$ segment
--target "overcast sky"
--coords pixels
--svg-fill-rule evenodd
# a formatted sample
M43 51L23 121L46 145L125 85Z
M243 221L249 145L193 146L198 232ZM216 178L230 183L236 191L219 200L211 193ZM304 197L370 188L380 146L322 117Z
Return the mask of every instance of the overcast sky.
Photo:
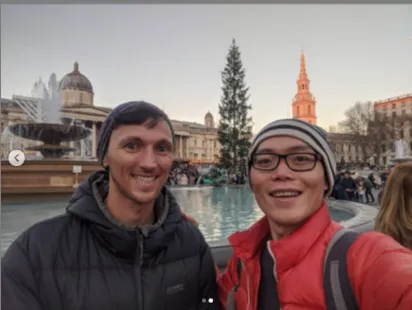
M249 87L256 131L271 120L291 116L291 103L296 91L296 80L298 76L300 51L304 49L312 92L317 100L318 123L326 128L342 119L345 109L356 101L379 100L412 92L412 40L407 40L412 34L412 5L181 5L21 5L1 6L1 97L9 98L14 94L29 95L33 84L41 76L46 82L53 71L59 79L72 70L74 61L79 61L80 71L91 80L95 93L95 105L113 107L125 101L142 99L151 102L166 110L175 119L201 122L208 109L217 117L221 82L220 71L224 68L226 55L232 39L236 38L241 50L243 63L246 69L246 82Z

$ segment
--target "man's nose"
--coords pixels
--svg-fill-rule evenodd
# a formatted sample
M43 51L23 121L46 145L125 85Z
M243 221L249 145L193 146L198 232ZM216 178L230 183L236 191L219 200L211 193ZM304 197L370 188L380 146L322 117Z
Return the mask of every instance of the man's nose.
M140 158L139 159L139 164L142 168L147 169L152 169L156 168L156 159L154 151L150 148L146 148L141 154Z
M292 171L288 166L285 158L281 158L277 168L274 170L272 175L273 177L273 179L287 179L291 177Z

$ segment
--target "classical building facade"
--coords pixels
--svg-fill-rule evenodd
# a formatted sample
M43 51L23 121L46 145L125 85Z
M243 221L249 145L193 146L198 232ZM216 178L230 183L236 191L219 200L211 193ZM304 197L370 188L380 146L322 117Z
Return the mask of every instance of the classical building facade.
M328 133L328 137L338 165L343 165L347 163L363 163L367 162L362 149L357 143L355 143L356 139L353 135L344 133Z
M300 70L299 77L297 81L297 92L293 100L292 107L292 112L293 118L299 119L310 123L311 124L317 124L316 107L316 102L314 97L310 91L310 81L307 74L306 70L305 57L302 50L300 58Z
M396 139L400 139L404 140L407 147L405 155L412 156L412 93L411 93L389 98L377 101L374 104L374 109L377 117L385 118L392 123L393 131L391 135L382 140L381 149L381 155L379 159L379 163L384 165L387 164L390 159L394 157L394 151L393 144Z
M111 110L110 108L96 106L94 103L94 92L92 84L88 78L79 71L79 63L75 62L73 71L65 75L58 84L59 93L62 104L60 111L63 121L81 124L91 130L91 135L89 141L88 153L82 152L81 141L69 142L69 146L76 148L78 150L69 154L68 157L73 158L85 158L96 159L96 147L102 124ZM193 161L200 163L211 163L216 162L216 157L220 151L220 146L217 137L217 131L212 114L209 112L205 115L204 124L173 120L172 121L176 136L176 143L175 156L181 159ZM1 99L1 116L0 121L2 138L1 141L1 157L6 158L11 149L19 149L23 150L27 147L36 145L35 141L18 138L7 132L7 126L18 123L24 123L37 121L30 117L29 110L34 108L37 99L32 97L13 96L11 99ZM26 152L28 156L35 156L30 152Z
M376 113L376 117L384 117L391 129L385 134L382 133L379 143L379 153L370 154L371 151L361 147L362 143L367 146L368 142L359 141L360 138L350 134L340 133L329 133L329 139L336 156L337 163L367 163L382 166L386 166L391 164L391 159L395 157L394 148L394 143L395 139L403 139L407 147L405 155L412 156L412 94L404 94L406 95L397 96L374 102L374 109ZM368 150L369 154L363 154Z

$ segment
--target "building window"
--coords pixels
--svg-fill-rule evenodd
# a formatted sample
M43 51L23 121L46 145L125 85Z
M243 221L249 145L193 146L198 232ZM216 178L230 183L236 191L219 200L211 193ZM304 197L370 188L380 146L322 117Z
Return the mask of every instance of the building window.
M300 108L298 105L297 110L297 116L301 115L300 114Z
M392 105L392 109L396 109L396 104L394 102Z
M305 89L305 85L303 84L302 83L301 89L304 90Z
M396 111L392 111L392 117L396 117L397 114Z
M403 109L406 105L406 102L402 102L401 106Z
M309 104L308 107L308 114L311 115L311 108Z

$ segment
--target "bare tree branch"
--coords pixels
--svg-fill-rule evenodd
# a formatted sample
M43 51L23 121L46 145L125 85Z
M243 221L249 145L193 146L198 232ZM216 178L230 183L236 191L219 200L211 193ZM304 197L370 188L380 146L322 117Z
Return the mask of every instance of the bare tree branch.
M376 160L385 148L381 145L393 136L394 126L393 122L389 120L389 118L385 116L376 114L374 108L374 104L369 101L367 102L357 102L345 112L345 120L340 124L346 133L351 134L353 138L353 142L357 148L361 148L365 158L364 161L373 156Z

